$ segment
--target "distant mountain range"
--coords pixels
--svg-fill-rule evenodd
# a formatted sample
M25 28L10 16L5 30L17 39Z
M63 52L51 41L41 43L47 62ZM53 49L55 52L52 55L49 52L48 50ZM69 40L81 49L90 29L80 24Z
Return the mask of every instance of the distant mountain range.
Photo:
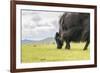
M46 38L46 39L35 41L37 40L26 40L28 39L22 40L22 43L50 43L55 42L54 38Z

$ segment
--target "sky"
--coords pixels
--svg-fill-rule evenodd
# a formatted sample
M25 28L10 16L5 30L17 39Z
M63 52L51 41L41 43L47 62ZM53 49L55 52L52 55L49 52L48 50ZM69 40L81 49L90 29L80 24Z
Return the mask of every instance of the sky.
M38 40L42 40L48 38L52 38L50 37L54 38L55 34L55 33L59 31L59 20L63 13L64 12L60 12L48 11L41 11L27 10L22 10L21 14L22 16L22 40L36 40L34 41Z

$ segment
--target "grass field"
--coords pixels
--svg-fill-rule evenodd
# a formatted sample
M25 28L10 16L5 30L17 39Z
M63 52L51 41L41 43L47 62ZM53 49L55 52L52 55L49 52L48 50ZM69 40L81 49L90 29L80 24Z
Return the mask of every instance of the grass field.
M58 61L67 61L71 60L69 61L78 60L86 60L90 59L90 50L88 46L88 50L84 51L83 52L83 48L85 44L86 43L76 43L78 44L74 43L71 43L71 49L69 50L65 50L64 47L64 45L62 49L57 49L55 44L51 43L53 44L31 44L33 43L30 44L26 43L28 44L23 43L25 44L22 44L22 56L21 54L22 63L26 63L39 62L43 62Z

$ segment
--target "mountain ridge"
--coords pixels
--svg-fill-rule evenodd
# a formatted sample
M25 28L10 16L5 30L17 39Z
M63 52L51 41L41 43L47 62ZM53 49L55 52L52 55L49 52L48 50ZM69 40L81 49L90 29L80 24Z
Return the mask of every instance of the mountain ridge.
M34 40L28 40L26 39L20 41L23 43L49 43L54 42L54 38L50 37L48 38L46 38L42 40L36 40L38 41Z

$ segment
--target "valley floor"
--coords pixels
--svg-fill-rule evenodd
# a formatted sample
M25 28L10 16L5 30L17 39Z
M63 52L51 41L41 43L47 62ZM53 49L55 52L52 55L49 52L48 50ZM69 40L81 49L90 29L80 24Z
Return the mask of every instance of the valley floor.
M65 44L62 49L58 49L56 48L56 44L55 43L47 44L34 44L30 43L32 44L27 43L25 44L26 43L22 44L21 55L22 64L23 63L27 63L38 62L44 62L59 61L67 61L82 60L89 60L90 58L90 49L88 46L88 50L84 51L83 52L83 48L85 44L86 43L71 43L71 49L69 50L67 50L64 48Z

